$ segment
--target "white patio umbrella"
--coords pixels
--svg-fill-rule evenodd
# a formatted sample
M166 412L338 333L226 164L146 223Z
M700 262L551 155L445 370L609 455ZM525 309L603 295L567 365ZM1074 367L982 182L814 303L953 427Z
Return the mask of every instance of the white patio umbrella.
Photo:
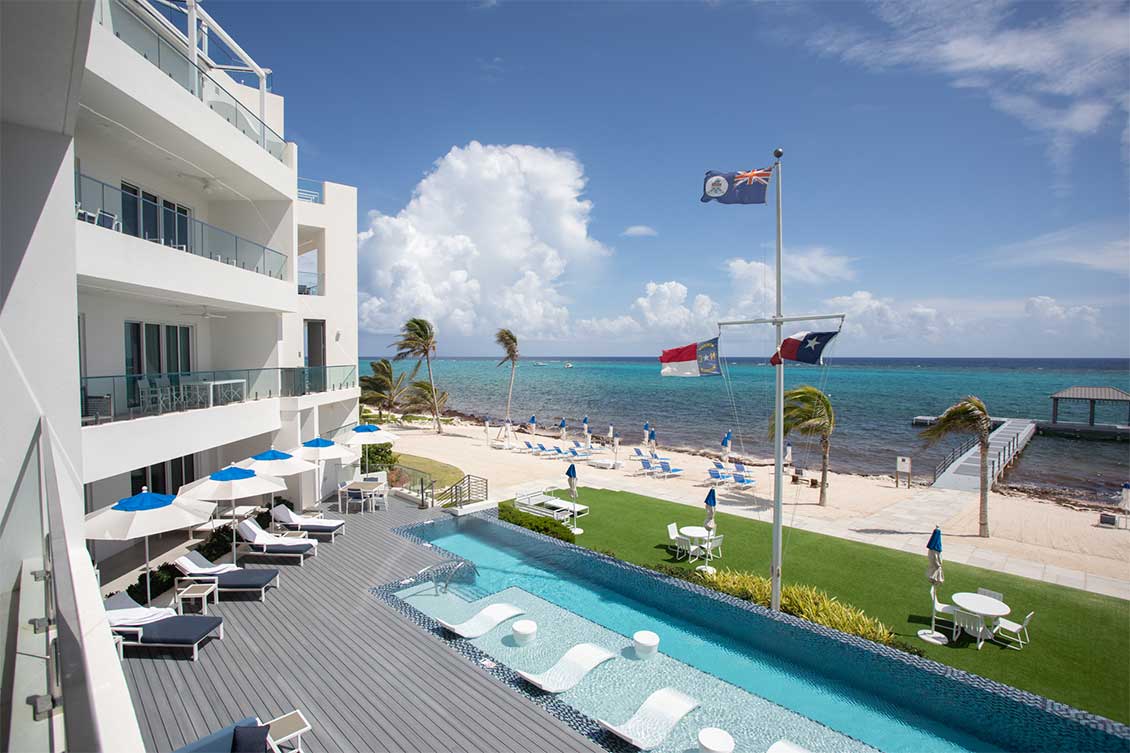
M392 432L374 424L359 424L353 428L345 442L349 447L362 447L366 445L392 443L398 440L398 436ZM362 472L366 471L362 467ZM363 458L363 449L361 453Z
M614 467L618 466L618 455L620 447L620 438L618 433L614 433L612 442L614 458Z
M273 445L268 451L255 455L236 464L237 467L246 468L254 471L258 474L282 478L297 475L309 471L317 471L316 465L287 453L277 450ZM272 508L274 499L272 494Z
M715 509L717 504L715 488L710 488L704 501L706 508L707 515L704 523L704 527L713 533L716 529L715 516Z
M299 448L292 449L290 453L308 461L316 463L318 467L318 472L316 482L316 494L320 503L325 461L332 460L355 462L358 456L357 452L348 447L323 438L316 438L303 443Z
M286 491L286 485L282 480L274 476L262 475L251 469L238 467L233 464L208 476L181 487L180 495L198 499L213 501L228 501L231 507L233 524L232 561L236 561L235 510L235 500Z
M559 423L560 435L560 440L564 441L567 437L567 430L566 421L563 416Z
M483 423L484 437L486 445L489 446L491 441L490 434L490 426L489 419L484 419Z
M141 537L145 539L146 601L150 601L150 561L148 539L150 535L188 528L208 521L217 504L196 499L152 493L144 486L140 494L118 500L114 505L93 511L85 516L85 538L93 540L129 540Z
M936 526L927 544L927 555L928 563L926 574L928 581L934 586L941 584L944 580L942 556L942 536L940 528ZM917 632L918 637L928 642L941 645L947 644L948 640L944 634L930 629L922 629Z

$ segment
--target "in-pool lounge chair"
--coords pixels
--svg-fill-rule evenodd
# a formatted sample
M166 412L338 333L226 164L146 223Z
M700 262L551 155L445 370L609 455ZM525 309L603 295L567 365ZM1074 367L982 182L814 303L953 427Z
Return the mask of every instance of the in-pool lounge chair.
M329 536L332 543L335 536L343 534L345 520L333 520L322 518L312 518L299 515L286 505L278 504L271 511L273 521L282 528L295 531L303 531L313 536Z
M600 646L589 643L582 643L572 646L551 668L539 673L528 673L520 670L516 670L521 677L531 684L546 692L553 693L560 693L570 689L576 685L595 668L604 662L616 657L614 653Z
M808 748L804 748L786 739L781 739L776 742L767 749L766 753L811 753Z
M505 603L495 603L489 605L467 620L457 624L452 624L437 618L437 622L446 629L464 638L476 638L486 634L503 622L513 617L524 614L524 610L511 604Z
M186 576L176 581L189 580L204 583L215 583L217 587L217 601L219 593L258 593L261 601L265 599L266 590L270 586L279 587L279 570L271 568L252 569L242 568L232 564L214 564L197 551L193 550L177 558L173 564Z
M105 601L104 606L112 632L122 637L122 646L142 646L150 648L167 648L190 649L192 661L196 661L200 644L215 632L219 640L223 640L223 618L218 616L190 615L178 615L172 608L142 607L123 590Z
M667 687L656 691L649 696L632 717L622 724L616 725L600 719L595 720L601 727L627 742L643 750L649 750L658 746L665 740L675 726L689 713L699 706L699 701L671 687Z
M307 538L305 532L294 532L297 536L278 536L265 531L253 520L249 519L240 522L237 527L237 533L245 540L239 547L246 554L257 554L269 556L298 558L298 564L303 565L306 554L316 556L317 541Z

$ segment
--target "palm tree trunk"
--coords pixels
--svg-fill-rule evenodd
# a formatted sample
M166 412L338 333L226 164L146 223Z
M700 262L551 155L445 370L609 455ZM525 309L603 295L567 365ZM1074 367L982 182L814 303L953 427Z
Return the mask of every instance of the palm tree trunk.
M990 449L988 432L980 434L980 502L979 525L979 537L990 538L989 523L989 492L990 488L989 467L989 453Z
M516 362L512 360L511 365L511 372L508 392L506 414L506 421L509 423L511 416L511 404L512 394L515 376Z
M830 441L827 435L821 436L822 456L821 481L819 500L819 505L826 506L827 496L827 480L829 464L830 446Z
M433 407L433 415L437 434L442 434L442 425L440 421L438 410L438 403L436 391L430 363L430 354L425 353L429 382L431 386L431 392Z

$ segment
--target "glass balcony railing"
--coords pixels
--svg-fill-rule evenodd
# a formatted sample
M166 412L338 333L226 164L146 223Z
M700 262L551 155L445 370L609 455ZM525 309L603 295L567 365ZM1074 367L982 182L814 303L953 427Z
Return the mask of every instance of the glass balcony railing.
M139 374L87 377L81 378L80 391L83 424L88 425L234 404L275 397L292 397L353 388L357 386L357 365L316 367L282 367L251 369L200 371L143 375Z
M324 275L316 273L299 271L297 274L297 286L298 294L305 295L319 296L324 295Z
M121 0L110 0L106 6L99 4L99 21L124 42L165 73L174 81L202 101L210 108L277 159L283 162L285 145L283 139L245 106L211 75L192 63L187 54L164 38Z
M299 177L297 183L297 198L302 201L313 203L325 204L324 182L306 178Z
M187 211L171 203L158 203L144 198L133 190L116 187L84 175L76 174L76 217L80 220L274 278L285 279L287 258L284 254L193 218Z

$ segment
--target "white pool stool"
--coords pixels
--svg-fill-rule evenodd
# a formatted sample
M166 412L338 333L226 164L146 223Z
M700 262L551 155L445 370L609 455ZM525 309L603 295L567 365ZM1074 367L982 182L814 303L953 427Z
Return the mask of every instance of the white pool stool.
M640 658L649 658L657 653L660 640L658 635L652 631L642 630L633 634L633 644L636 655Z
M515 622L512 627L512 636L515 642L520 646L524 646L529 644L535 639L537 632L537 624L534 620L523 619Z
M698 734L699 749L701 753L732 753L735 749L735 741L729 733L719 728L708 727L700 730Z

